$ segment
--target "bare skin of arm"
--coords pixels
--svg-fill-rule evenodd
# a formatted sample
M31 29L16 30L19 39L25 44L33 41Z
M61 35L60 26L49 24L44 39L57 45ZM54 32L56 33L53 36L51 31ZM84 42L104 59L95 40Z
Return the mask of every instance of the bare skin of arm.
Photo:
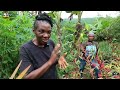
M97 42L97 50L96 55L96 59L99 60L98 53L98 47L99 49L98 44Z
M86 54L86 52L84 44L82 44L81 47L82 52L85 54ZM86 57L83 57L84 60L88 62L87 58L89 57L84 58Z
M82 52L85 54L86 54L85 45L86 44L82 44L81 47ZM84 60L90 64L90 60L89 62L90 58L90 56L88 54L88 57L83 57Z
M33 71L26 76L25 75L24 79L37 79L41 77L51 66L55 63L58 55L59 54L60 44L56 45L55 49L53 51L50 59L43 65L39 68Z

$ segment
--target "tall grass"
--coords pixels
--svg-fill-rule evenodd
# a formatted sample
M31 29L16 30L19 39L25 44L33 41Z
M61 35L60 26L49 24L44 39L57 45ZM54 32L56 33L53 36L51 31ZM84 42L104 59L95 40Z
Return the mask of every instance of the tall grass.
M110 43L106 41L103 41L99 43L99 52L98 52L100 57L101 56L102 56L102 60L107 60L108 61L112 60L112 47Z

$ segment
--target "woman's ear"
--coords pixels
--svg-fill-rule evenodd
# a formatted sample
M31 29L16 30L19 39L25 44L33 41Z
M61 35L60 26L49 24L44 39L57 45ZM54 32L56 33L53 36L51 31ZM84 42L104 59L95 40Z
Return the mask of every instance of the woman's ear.
M33 30L32 30L34 34L35 32L34 28Z
M36 31L37 30L33 29L33 33L36 34L35 30Z

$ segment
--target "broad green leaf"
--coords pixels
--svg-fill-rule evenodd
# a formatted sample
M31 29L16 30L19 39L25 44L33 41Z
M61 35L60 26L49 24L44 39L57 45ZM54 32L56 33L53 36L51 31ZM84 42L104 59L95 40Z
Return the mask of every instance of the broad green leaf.
M86 23L85 24L85 28L88 30L90 30L90 25Z

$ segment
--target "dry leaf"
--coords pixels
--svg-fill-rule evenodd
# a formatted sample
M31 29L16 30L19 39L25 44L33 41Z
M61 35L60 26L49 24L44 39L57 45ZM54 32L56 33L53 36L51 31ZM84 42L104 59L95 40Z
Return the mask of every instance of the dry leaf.
M22 62L22 59L20 62L13 73L9 79L13 79L15 76Z
M31 65L30 65L22 72L21 73L16 79L22 79L25 75L26 73L29 69Z

